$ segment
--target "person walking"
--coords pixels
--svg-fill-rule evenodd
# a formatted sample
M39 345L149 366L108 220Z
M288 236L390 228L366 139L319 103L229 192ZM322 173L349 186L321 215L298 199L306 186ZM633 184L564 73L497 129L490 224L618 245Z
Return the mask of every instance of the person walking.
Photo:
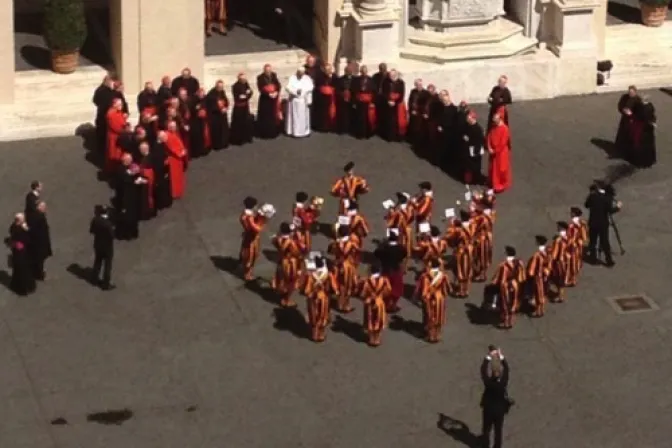
M481 375L485 388L483 392L481 400L482 414L482 446L485 448L502 448L503 438L503 429L504 419L509 410L512 403L508 396L509 366L500 349L490 345L489 353L485 358L481 366ZM494 443L490 445L491 432L494 432Z

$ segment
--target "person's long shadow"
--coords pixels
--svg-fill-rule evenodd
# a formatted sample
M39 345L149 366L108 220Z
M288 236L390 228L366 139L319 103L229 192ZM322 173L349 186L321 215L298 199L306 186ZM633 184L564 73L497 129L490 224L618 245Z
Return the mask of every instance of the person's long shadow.
M95 283L93 277L93 269L90 267L85 267L77 263L71 263L66 269L66 271L78 279L95 287Z
M97 147L96 131L95 127L88 122L77 127L75 131L75 136L80 137L82 142L82 146L86 152L84 157L86 161L98 169L98 173L97 177L100 182L106 180L102 171L105 163L103 151Z
M266 259L271 262L275 264L276 264L280 261L280 257L278 251L269 249L263 249L262 252Z
M480 437L472 432L467 424L459 420L454 419L442 413L438 414L437 428L441 430L456 441L470 448L478 448L482 446Z
M321 222L317 222L315 226L315 234L323 235L324 236L329 239L333 239L334 237L334 226L326 223Z
M273 314L275 318L273 326L276 330L288 332L300 339L309 339L310 333L309 328L304 317L297 307L288 308L278 307L273 310Z
M4 270L0 270L0 284L6 288L7 289L11 291L11 275L8 271Z
M467 317L469 321L472 325L483 326L492 326L497 324L497 322L494 315L481 307L476 305L472 303L465 303L465 310Z
M274 305L278 304L277 294L275 292L270 286L267 281L259 278L257 278L251 281L248 281L241 287L257 295L266 302ZM240 278L240 264L238 259L230 256L211 256L210 259L214 266L219 270L227 273L235 277Z
M335 333L339 333L345 335L354 341L358 343L366 343L366 336L363 327L359 323L348 320L342 317L337 315L334 319L332 323L331 330Z
M408 334L413 337L419 339L424 339L425 335L425 331L423 326L421 322L409 320L397 315L393 315L390 320L389 325L389 329L393 331L401 331Z
M616 147L615 143L612 141L600 138L591 138L590 141L593 145L600 149L606 154L609 159L620 159L623 157L619 153L618 149Z

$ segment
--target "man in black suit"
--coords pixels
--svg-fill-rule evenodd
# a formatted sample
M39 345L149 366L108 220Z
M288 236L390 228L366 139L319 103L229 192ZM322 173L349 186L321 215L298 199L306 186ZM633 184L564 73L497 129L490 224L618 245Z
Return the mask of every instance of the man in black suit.
M25 214L30 238L28 247L34 274L36 280L44 281L46 277L45 266L45 261L53 255L51 243L50 230L46 213L46 202L39 200L33 213Z
M398 244L398 229L389 229L389 235L386 241L381 244L375 251L374 254L379 261L381 268L382 274L389 279L392 290L390 296L385 298L386 308L388 313L395 313L399 311L398 301L403 294L404 286L403 278L404 274L403 264L406 257L406 252L405 248Z
M508 413L511 403L507 391L509 376L509 366L501 351L493 346L489 346L489 353L485 358L481 366L481 375L485 388L481 398L482 416L482 440L484 448L490 448L490 433L494 430L494 441L493 448L502 448L504 416Z
M605 263L608 268L614 266L609 238L610 215L619 211L622 206L621 202L615 200L615 193L612 187L599 180L591 186L590 191L584 205L589 211L588 227L589 239L587 258L590 263L597 264L597 255L596 250L599 243L599 248L605 257Z
M92 280L95 284L99 284L105 290L109 290L115 288L111 282L112 264L114 249L115 230L107 207L97 206L95 211L95 215L90 224L90 233L94 235L94 259ZM102 283L100 278L101 270L103 271Z

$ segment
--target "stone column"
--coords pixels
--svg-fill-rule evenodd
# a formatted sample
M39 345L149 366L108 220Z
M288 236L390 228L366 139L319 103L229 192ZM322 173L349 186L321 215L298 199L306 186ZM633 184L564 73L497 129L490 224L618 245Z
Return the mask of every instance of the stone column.
M373 15L380 13L386 10L387 4L386 0L360 0L358 7L358 10L362 16Z
M0 104L8 104L13 103L14 99L15 58L14 41L14 22L13 1L0 1L0 58L3 62L0 66Z
M164 74L173 77L178 75L185 66L192 70L193 75L203 82L204 64L204 10L202 2L197 2L190 0L172 0L168 2L161 0L112 0L111 5L111 32L113 53L117 72L124 82L128 91L140 91L143 83L150 80L157 83Z

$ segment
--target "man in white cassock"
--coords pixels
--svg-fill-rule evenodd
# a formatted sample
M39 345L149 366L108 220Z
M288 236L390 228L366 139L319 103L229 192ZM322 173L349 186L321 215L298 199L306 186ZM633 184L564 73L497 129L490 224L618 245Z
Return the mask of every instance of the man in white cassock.
M287 111L285 123L286 130L286 134L295 137L304 137L309 136L311 131L310 114L309 108L312 102L312 94L314 87L312 79L305 74L305 69L302 67L297 70L296 75L291 76L286 87L289 96L287 104Z

